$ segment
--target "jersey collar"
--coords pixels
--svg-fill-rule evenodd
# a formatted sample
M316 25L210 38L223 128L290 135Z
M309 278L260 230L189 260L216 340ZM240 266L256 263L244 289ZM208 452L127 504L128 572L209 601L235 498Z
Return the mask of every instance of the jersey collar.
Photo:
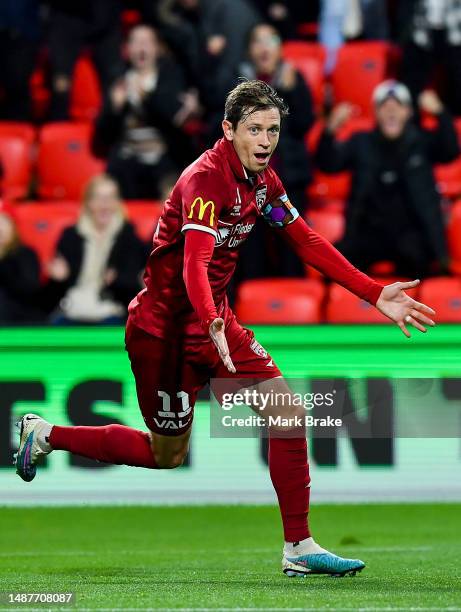
M237 180L242 181L246 181L253 187L265 181L264 180L261 172L254 175L249 175L239 158L235 149L231 141L229 141L223 137L219 142L218 145L222 149Z

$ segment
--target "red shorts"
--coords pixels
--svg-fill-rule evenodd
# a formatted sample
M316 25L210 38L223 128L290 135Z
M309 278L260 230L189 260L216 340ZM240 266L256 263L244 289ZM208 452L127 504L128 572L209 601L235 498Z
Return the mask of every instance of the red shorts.
M230 373L223 364L211 340L198 342L196 338L181 335L177 332L166 340L153 336L135 325L129 318L127 324L125 341L135 379L139 405L146 425L153 432L164 435L180 435L189 429L192 423L195 402L198 393L212 378L221 379L247 379L264 380L282 375L270 356L255 339L253 332L241 326L230 309L226 309L224 316L226 337L233 362L237 370L236 374Z

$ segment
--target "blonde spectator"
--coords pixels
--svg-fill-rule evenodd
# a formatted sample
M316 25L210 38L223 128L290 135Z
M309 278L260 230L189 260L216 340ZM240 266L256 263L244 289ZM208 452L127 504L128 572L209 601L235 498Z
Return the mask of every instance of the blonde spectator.
M124 209L117 183L108 175L101 175L90 180L84 192L81 214L77 224L64 230L58 243L55 257L48 266L49 283L46 292L48 305L58 307L53 316L53 322L60 324L89 323L120 323L126 318L126 306L134 293L139 290L139 274L145 263L144 245L135 234L133 226L126 220Z

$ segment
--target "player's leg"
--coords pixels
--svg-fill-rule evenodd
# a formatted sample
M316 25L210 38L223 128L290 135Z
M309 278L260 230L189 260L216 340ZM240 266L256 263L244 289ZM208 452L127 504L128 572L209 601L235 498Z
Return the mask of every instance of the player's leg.
M342 575L363 569L364 563L358 560L343 559L332 554L320 547L313 539L309 530L308 519L310 496L310 482L306 435L304 426L271 426L269 442L269 467L271 479L277 495L283 524L285 542L282 561L283 571L289 576L302 576L312 573L325 573ZM249 386L254 385L257 391L275 399L267 404L264 411L265 415L289 417L289 423L296 423L296 417L304 423L305 409L296 402L284 399L282 406L279 398L291 397L292 393L272 358L256 340L253 333L240 326L231 314L226 319L226 336L233 362L237 370L235 375L230 374L220 363L215 372L215 378L219 379L217 395L236 390L235 383L240 379L239 384L246 386L244 379L253 379ZM216 381L212 381L212 390L216 388ZM226 382L228 379L230 389L226 389Z
M48 454L55 450L63 450L98 461L120 465L124 464L134 466L150 468L157 468L151 449L151 439L150 434L139 430L117 424L93 427L78 426L74 427L63 427L51 424L35 414L27 414L21 418L17 425L20 429L20 443L18 451L15 457L16 471L21 478L29 483L36 475L36 465L40 456Z
M326 573L341 576L348 574L353 575L364 568L365 564L361 560L342 558L329 552L317 544L311 535L308 522L310 499L310 481L306 435L304 423L305 409L295 401L290 388L281 376L259 382L256 386L257 392L274 399L266 405L264 411L266 418L283 417L288 425L274 425L269 428L269 467L271 479L278 498L284 531L285 540L282 559L282 569L287 576L292 577L316 573Z
M178 363L181 358L181 347L151 336L138 328L128 324L127 331L127 346L135 379L139 404L146 424L150 431L146 432L118 424L95 427L68 427L54 426L35 415L25 415L20 421L20 444L16 458L17 472L23 480L30 481L35 477L37 460L43 455L55 450L63 450L95 460L115 464L159 469L176 467L181 464L187 452L193 413L194 394L181 391L181 377L182 369Z

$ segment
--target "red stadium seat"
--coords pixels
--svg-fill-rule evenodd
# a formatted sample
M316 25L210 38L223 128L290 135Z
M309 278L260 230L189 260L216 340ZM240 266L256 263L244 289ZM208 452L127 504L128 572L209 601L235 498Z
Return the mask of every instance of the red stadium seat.
M461 200L458 200L453 206L450 212L450 216L447 229L447 238L452 271L457 274L461 274Z
M438 165L435 168L435 176L438 189L442 195L448 198L453 198L461 196L461 156L448 164Z
M351 179L350 173L344 172L332 174L324 173L318 170L313 170L313 179L308 189L308 194L310 199L333 199L346 200L349 194Z
M340 141L344 141L347 140L357 132L368 131L372 130L375 126L375 120L373 117L365 116L360 116L356 117L353 117L343 124L339 130L336 138Z
M32 164L32 150L31 141L20 136L10 135L4 135L0 133L0 161L3 173L1 180L2 192L3 198L11 200L23 198L27 195L31 178Z
M341 211L315 210L315 209L308 212L306 216L306 221L313 229L330 242L334 243L342 238L345 227L345 222L344 215Z
M18 221L18 228L21 239L24 243L35 249L42 265L43 270L54 255L56 244L64 228L75 223L78 219L80 204L76 202L42 203L35 203L18 204L15 209Z
M98 76L93 63L87 55L83 55L77 60L74 71L70 97L70 114L71 118L79 121L93 121L98 114L101 107L101 90Z
M341 286L337 284L332 284L330 288L326 311L326 320L331 323L379 323L381 324L391 322L383 315L373 306L357 297Z
M322 110L324 99L324 67L326 54L324 48L320 44L301 41L288 41L283 44L282 53L284 58L288 61L299 71L310 88L314 102L315 107L318 112Z
M83 188L90 178L104 171L105 162L93 156L89 146L92 128L89 124L59 122L46 125L41 129L39 140L38 170L39 180L38 192L41 199L80 199Z
M420 300L429 305L436 311L435 320L438 322L446 322L461 323L461 282L460 278L440 277L426 280L422 282L420 289Z
M357 106L363 115L373 115L372 95L374 88L381 82L386 79L388 67L389 46L386 42L373 42L354 42L343 45L339 51L336 65L332 77L332 82L335 104L342 102L348 102Z
M321 319L321 310L324 293L324 286L320 281L309 279L259 279L242 283L239 288L236 306L236 312L238 319L246 323L257 324L295 324L318 323Z
M17 137L22 139L30 145L35 141L36 137L36 131L33 125L25 122L5 121L0 121L0 137L6 136Z
M336 137L340 142L348 139L354 134L361 131L369 131L373 129L375 125L375 120L371 117L360 116L349 119L339 130ZM314 154L317 148L320 137L325 126L325 121L322 119L317 119L307 135L305 141L308 151L312 154Z
M139 237L145 242L151 242L160 216L162 211L163 205L161 201L133 201L126 201L126 207L128 218L134 226Z

